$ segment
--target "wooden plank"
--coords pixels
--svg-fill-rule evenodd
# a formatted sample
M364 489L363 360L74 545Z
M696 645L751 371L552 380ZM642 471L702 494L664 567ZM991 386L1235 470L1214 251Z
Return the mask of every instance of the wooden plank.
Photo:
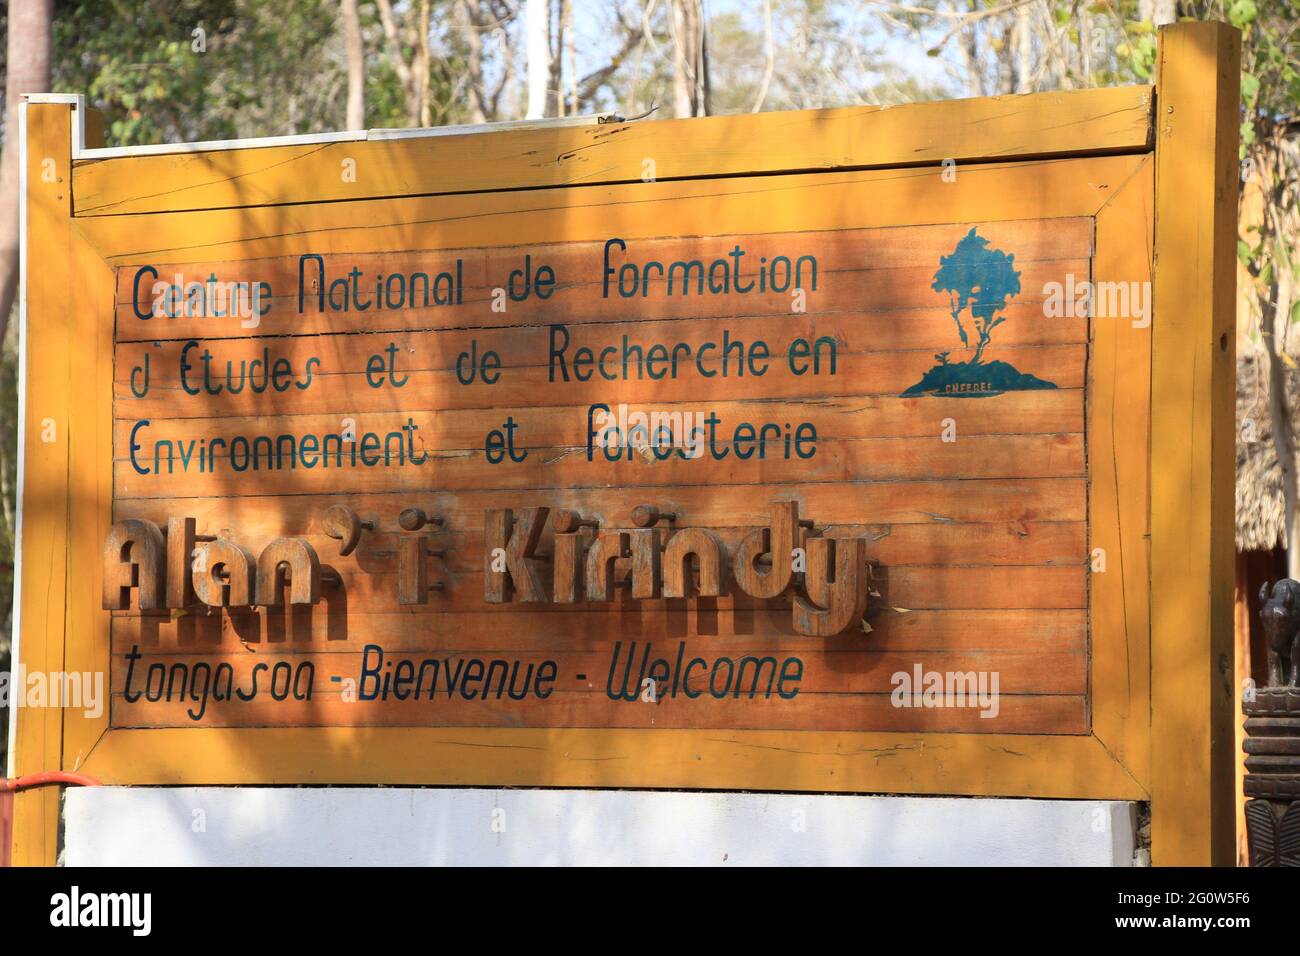
M738 693L734 681L722 692L727 669L748 658L776 661L764 666L753 694L758 697L780 696L781 664L794 657L803 663L800 678L788 680L788 695L889 695L895 688L894 674L912 675L917 664L930 671L970 674L998 672L997 694L1084 696L1087 677L1086 656L1081 650L1067 651L934 653L920 657L912 652L860 652L835 646L790 646L781 640L766 642L760 647L719 649L711 638L655 640L630 634L598 646L567 648L505 639L490 647L445 634L421 647L365 654L365 643L356 648L316 651L247 644L210 655L157 653L129 644L120 653L132 667L115 667L110 688L114 694L131 693L130 709L141 703L191 703L205 693L200 683L170 682L170 670L179 666L189 675L197 664L227 664L235 686L270 700L270 670L278 666L296 669L307 662L313 667L309 704L340 704L341 680L361 681L364 670L405 660L426 667L424 679L402 691L411 705L439 700L489 698L514 711L545 710L549 706L531 696L526 702L518 700L532 684L524 675L547 661L559 662L559 672L546 687L586 701L557 708L559 715L532 714L533 721L592 720L609 701L608 691L641 691L642 659L664 659L673 665L680 646L685 663L697 657L711 666L720 657L731 663L719 669L713 697L734 700L750 698L750 669ZM462 690L464 674L454 673L461 662L507 661L509 672L494 671L491 680ZM708 685L708 667L692 671L692 688ZM1002 732L993 713L978 726ZM859 726L845 729L879 729L865 713ZM497 711L481 725L514 719ZM232 716L252 701L232 700ZM308 693L304 676L298 691ZM679 685L677 700L686 699ZM671 678L661 690L671 690Z
M879 581L883 604L911 609L1083 608L1085 604L1085 569L1081 567L1004 566L1000 567L907 567L886 569L889 578ZM337 593L325 593L318 614L347 616L357 612L390 610L397 605L396 573L370 568L357 571L339 567L342 583ZM437 597L435 607L448 611L473 611L489 607L497 615L562 613L568 606L546 602L483 604L482 572L465 574L435 568L436 579L446 581L446 591ZM737 590L733 583L726 583L726 591L716 599L718 611L746 610L767 607L789 607L780 603L764 603ZM667 609L675 599L659 598L637 602L645 610Z
M239 261L302 255L308 249L321 255L467 249L508 243L516 247L552 244L560 233L570 242L603 243L613 236L636 242L661 237L667 221L678 236L746 235L952 223L969 225L1039 219L1070 219L1091 215L1133 171L1142 156L1114 156L1087 160L1084 176L1078 159L976 164L962 169L955 183L938 182L941 169L887 170L727 179L677 181L564 190L510 191L352 203L315 203L304 206L256 206L154 215L120 215L84 218L77 225L110 265ZM1035 180L1032 190L1023 187L1027 174Z
M1035 392L1007 392L996 405L941 395L896 400L895 395L858 395L845 398L813 397L792 400L750 399L712 401L708 408L730 421L764 409L764 417L776 421L815 419L819 437L840 439L932 437L942 431L936 424L949 417L959 421L961 435L1027 435L1074 434L1083 432L1083 397L1081 390L1060 388ZM337 429L343 418L397 410L391 396L367 403L368 393L357 391L344 397L320 391L320 402L294 404L293 411L277 410L269 398L255 397L255 403L268 405L264 414L231 397L229 413L236 420L254 421L272 416L281 429L293 427L309 416L331 415L329 424ZM147 408L132 402L115 403L114 441L119 460L129 460L130 431L141 418L149 419L151 440L179 440L196 420L227 419L226 413L209 408L204 415L187 415L182 397L152 399ZM437 411L421 430L421 447L433 450L480 448L486 431L499 426L503 415L494 409L422 408L408 405L409 413L425 415ZM538 447L573 446L587 442L586 406L538 405L510 409L522 432L533 437ZM655 403L654 409L666 415L700 411L699 405L680 401Z
M1150 496L1151 325L1136 315L1094 319L1089 378L1090 540L1089 544L1091 625L1094 665L1092 713L1094 732L1142 785L1149 786L1150 738L1149 516ZM1150 289L1154 227L1154 160L1150 158L1097 215L1098 250L1093 273L1095 283L1137 283Z
M523 266L523 257L531 254L535 265L549 264L557 273L556 289L574 281L604 284L599 274L593 279L583 275L583 266L591 259L601 260L607 250L614 267L656 251L665 265L676 259L709 258L721 241L729 239L722 252L747 276L759 274L760 265L781 255L799 254L818 230L806 221L790 229L759 229L730 236L713 229L673 235L658 229L639 236L617 234L617 238L634 245L607 244L614 235L560 240L554 235L535 242L522 242L515 236L489 238L482 244L459 249L440 242L437 233L423 236L427 244L376 252L364 247L349 249L348 265L360 268L361 289L369 289L377 276L422 271L432 276L457 258L463 259L463 286L481 288L486 277L498 275L507 281L510 272ZM893 224L880 229L841 226L817 252L819 277L846 272L876 272L928 265L950 251L970 226L958 221L925 221L914 224ZM1016 247L1020 263L1086 257L1093 251L1090 218L1086 216L1006 218L981 225L991 244ZM271 300L295 306L300 257L317 251L312 243L298 243L293 251L271 258L231 257L229 265L247 277L268 282L272 287ZM157 279L170 282L177 271L205 283L215 266L210 258L186 259L172 256L163 261L169 266ZM117 267L132 270L119 278L114 300L122 307L132 302L136 267L157 261L143 258L134 262L118 261ZM714 189L746 195L761 181L749 180L738 183L714 183ZM320 293L318 263L305 266L308 292ZM871 188L890 179L871 176L841 180ZM532 208L537 198L524 193L516 196L521 212ZM662 208L677 191L666 188L651 203ZM340 275L327 259L340 251L325 252L327 281ZM577 209L591 208L581 193L572 193ZM476 199L487 210L496 208L492 197L482 196ZM141 277L141 290L148 291L153 277ZM234 274L218 274L218 280L233 280ZM803 275L811 280L811 270L805 263ZM104 224L86 224L87 229L103 228ZM620 277L612 276L609 281L615 288ZM537 210L555 209L536 204ZM516 276L519 288L525 276Z
M420 701L418 706L403 706L409 702L365 703L315 700L291 709L274 700L209 705L203 724L213 727L252 726L342 727L371 725L457 728L512 725L565 729L583 726L605 730L651 726L660 730L706 729L711 730L859 731L877 727L893 732L1030 734L1034 733L1083 734L1087 729L1084 697L1001 694L999 715L990 721L981 718L979 709L953 706L903 710L893 705L888 694L801 694L792 699L715 700L711 697L674 706L662 701L658 705L617 704L608 701L584 719L578 715L585 696L556 691L546 702L544 723L528 712L492 700L471 711L463 700ZM146 699L128 707L117 697L113 700L114 725L121 728L193 726L184 716L185 703L149 703Z
M784 387L797 395L801 383L808 398L827 401L822 382L829 377L832 357L837 371L842 357L882 354L906 361L895 353L948 346L953 324L945 317L942 338L931 314L892 316L889 325L930 325L933 332L923 339L913 333L893 335L863 341L864 316L836 317L832 332L823 321L782 319L730 323L696 322L682 340L665 339L656 331L628 337L626 374L623 369L623 334L632 327L616 325L591 336L591 328L573 327L551 330L525 329L464 334L448 331L134 343L118 345L115 351L114 416L120 419L371 412L424 407L465 408L496 401L494 387L465 381L489 350L502 361L498 372L507 379L524 374L532 382L620 382L619 402L629 402L649 394L659 405L684 407L681 397L663 396L663 379L690 383L691 399L742 398L746 392L772 398L754 370L765 369L774 384L794 358L799 380ZM1006 349L1008 358L1037 356L1021 346L1063 347L1086 342L1086 321L1079 321L1077 333L1062 334L1073 322L1043 323L1040 307L1009 308L1006 341L998 340L993 355ZM967 419L985 417L985 411L971 403L933 396L900 403L864 402L872 411L893 412L885 429L914 419L915 401L927 402L951 412L965 406ZM1009 393L1000 404L1017 406L1031 431L1040 407L1057 408L1062 395L1054 389L1048 394ZM669 361L644 361L649 347L672 342ZM605 360L603 371L595 364L575 365L582 348ZM859 382L855 394L885 394L883 383ZM750 354L759 341L766 347L767 359L750 363ZM367 366L377 356L384 373L367 378ZM421 393L425 401L406 399L406 389ZM388 373L391 358L394 378L404 384L394 388ZM914 361L922 365L930 355L923 351ZM543 406L536 395L530 405Z
M875 322L858 330L869 342L891 334L920 335L919 348L936 342L923 336L941 321L912 330L874 326L899 326L899 312L927 309L938 319L947 319L947 297L930 288L937 262L975 225L963 224L868 230L822 230L783 235L784 246L750 235L639 239L607 238L599 242L548 243L517 248L476 248L378 254L301 254L289 257L177 264L135 263L118 266L116 319L119 342L359 331L600 323L723 317L733 323L737 318L859 312L876 304ZM1015 300L1020 307L1043 302L1045 283L1084 273L1091 237L1090 222L1074 218L1063 221L1062 236L1046 243L1038 225L1004 223L995 232L981 231L982 238L1014 250L1022 284ZM1071 316L1040 325L1064 324L1078 342L1083 323L1067 321Z
M415 330L446 328L512 328L528 326L604 324L723 317L729 326L739 318L796 315L805 310L824 327L862 310L862 303L889 302L886 313L867 313L873 321L859 329L859 338L876 341L873 326L899 323L902 313L931 309L930 320L907 332L894 331L904 348L952 347L951 318L944 330L946 299L930 289L935 264L917 268L847 271L828 275L819 270L816 288L796 286L778 291L752 292L745 296L700 294L697 283L690 294L681 294L681 269L674 273L672 291L657 278L660 265L674 266L678 260L660 261L664 253L651 249L644 252L657 279L647 294L625 299L598 283L570 281L545 300L509 301L507 269L480 278L481 285L446 286L446 304L425 303L423 278L417 280L416 305L377 309L369 298L375 290L361 290L370 309L332 309L306 297L299 312L295 280L286 296L264 299L258 309L269 308L254 329L246 325L253 319L227 318L224 303L210 306L224 315L213 318L198 304L189 312L177 305L178 316L136 317L136 308L148 309L153 301L142 282L139 302L129 298L117 306L118 335L121 341L157 341L240 337L252 335ZM1016 297L1021 308L1037 305L1036 314L1042 316L1043 287L1069 274L1086 275L1086 260L1079 258L1027 262L1021 270L1022 292ZM1081 323L1060 319L1065 330L1021 334L1031 345L1055 340L1080 341ZM260 274L225 269L225 264L205 266L183 276L213 276L219 268L224 281L262 285ZM327 261L330 284L360 268L352 257L334 256ZM733 237L724 237L704 264L725 262ZM130 288L138 269L118 268L118 282ZM589 274L603 268L601 257L593 255L583 271ZM806 303L796 310L795 288L806 292ZM405 303L407 294L394 292L393 303ZM758 279L747 273L739 278L757 284ZM817 250L813 239L802 249ZM201 280L185 278L180 286ZM456 270L455 262L440 264ZM645 332L634 330L634 340Z
M21 534L16 546L21 577L16 620L18 661L27 673L60 671L64 657L68 551L71 541L67 515L70 499L70 461L73 424L72 354L66 343L75 339L76 319L66 305L72 274L69 174L71 157L71 105L33 104L25 106L27 147L26 254L27 268L22 348L26 388L20 508ZM15 865L54 865L57 857L59 789L42 788L15 793L12 858ZM18 707L12 714L17 726L11 766L14 776L62 768L62 725L60 709L44 707ZM50 182L42 174L46 160L54 162L56 178Z
M243 432L244 422L205 421L201 428L210 452L220 440L222 451L205 454L201 446L186 468L176 442L160 443L151 431L138 433L144 448L135 458L115 463L115 488L118 498L211 496L220 492L268 495L319 493L369 493L420 492L435 480L440 490L622 488L633 494L635 489L672 487L716 481L731 485L767 485L771 483L973 479L1081 478L1085 472L1082 434L968 436L958 442L940 443L934 438L823 439L797 444L781 421L741 419L725 420L709 431L721 437L704 439L700 457L686 457L688 450L666 447L645 452L582 446L513 446L526 460L506 469L485 458L484 449L408 450L404 423L426 424L430 419L408 415L403 418L359 420L356 442L339 442L331 458L290 452L294 436L263 420L252 425L272 428L269 435ZM322 433L306 422L307 435L337 434L337 418L321 421ZM180 449L195 447L196 426L188 426ZM766 428L771 437L760 443L751 433ZM616 463L605 460L610 453L620 456Z
M174 618L169 612L125 612L112 616L112 652L121 656L136 646L143 656L221 653L243 648L328 653L357 650L380 635L387 650L406 652L432 647L433 635L449 635L464 642L484 634L500 637L504 612L498 610L446 611L433 604L351 615L348 628L336 628L326 614L299 614L296 608L278 616L240 610L219 614L196 609ZM926 659L943 654L999 652L1076 654L1087 649L1087 619L1082 609L925 610L897 608L878 602L867 610L869 628L837 637L832 649L873 655L901 651ZM671 641L693 633L704 637L719 651L743 651L778 640L790 649L824 649L827 641L790 633L788 610L766 609L745 614L720 613L715 603L679 601L665 609L590 604L531 617L527 627L510 630L514 647L556 651L600 649L622 639Z
M527 188L664 179L902 165L939 165L942 161L1147 151L1151 140L1151 88L1136 86L1062 93L1048 93L885 107L863 107L516 131L449 137L321 144L84 160L75 169L75 214L86 216ZM354 182L342 176L345 159L355 162Z
M74 230L71 246L73 277L69 287L75 331L73 340L92 347L69 348L65 342L60 347L70 351L71 373L69 389L71 402L70 423L73 429L69 469L69 581L78 583L66 593L67 633L77 637L66 642L63 667L70 672L99 673L108 650L109 628L102 612L102 549L112 523L112 458L113 450L111 385L113 372L112 331L102 319L102 310L112 294L113 272ZM92 717L82 709L72 708L65 712L63 724L63 759L65 768L76 771L108 727L108 713Z
M554 237L535 243L502 242L500 235L483 245L463 248L434 245L381 252L354 249L325 253L318 262L312 236L291 254L267 258L232 257L227 261L174 259L119 262L115 294L118 321L145 330L166 322L161 314L150 320L136 318L151 299L154 283L175 284L177 272L184 282L264 281L270 288L260 293L272 312L297 311L301 286L303 311L319 309L322 291L333 311L340 311L345 297L341 286L331 294L330 285L341 277L359 297L353 298L352 312L369 312L367 325L391 310L425 302L425 280L417 282L413 294L392 276L429 276L428 299L434 304L445 289L462 289L465 303L480 299L494 288L508 286L514 273L513 292L523 292L542 266L551 267L555 282L546 277L547 300L527 304L544 307L565 290L607 287L626 306L667 288L667 267L676 261L723 259L734 285L738 274L749 295L764 292L764 280L774 275L783 285L788 272L809 293L825 285L843 284L845 276L859 282L883 283L903 269L930 268L962 238L971 226L956 221L874 228L769 230L730 235L712 229L699 234L664 235L661 229L644 236L607 235L597 239L557 241ZM1007 219L979 224L981 232L995 247L1015 249L1019 264L1086 258L1092 254L1093 229L1089 217ZM639 282L617 272L623 265L659 260L666 270L639 274ZM675 274L676 295L684 296L681 273ZM142 266L156 267L160 275L137 274ZM592 263L617 270L611 276L591 267ZM796 262L803 255L815 256L816 272L811 261ZM784 255L796 268L776 263ZM663 207L670 192L655 203ZM523 300L511 299L512 309ZM529 272L521 271L529 258Z
M180 729L112 732L95 751L86 770L107 782L149 785L305 783L421 785L436 767L440 783L465 786L510 786L525 778L542 787L633 787L652 779L663 788L782 790L793 779L812 792L922 793L1088 799L1141 799L1143 793L1092 736L801 733L793 740L788 732L692 732L495 729L368 728Z
M0 867L6 867L11 865L13 814L14 793L10 791L0 792Z
M684 514L689 525L713 528L762 526L768 520L770 500L799 500L801 513L824 525L853 525L869 514L873 524L1029 523L1041 520L1086 521L1085 483L1078 479L1041 479L1032 481L993 480L860 483L850 499L840 489L823 484L771 484L759 500L748 486L698 485L656 490L654 497L663 505ZM412 501L411 496L376 494L357 496L291 496L274 500L276 515L268 514L268 499L259 496L198 498L187 501L185 512L197 518L202 533L280 528L314 528L321 534L320 515L329 504L342 503L396 531L396 515ZM517 492L465 492L456 495L431 489L417 496L423 508L438 515L457 509L475 523L450 530L481 529L482 513L489 509L535 505L579 509L612 527L632 527L630 511L638 503L612 489L554 490L532 499ZM166 516L165 500L141 499L116 503L114 518ZM940 510L926 510L925 493L928 489Z
M1164 865L1231 865L1233 858L1234 792L1232 649L1233 464L1235 367L1235 263L1240 34L1223 23L1185 23L1161 29L1158 57L1159 119L1156 146L1155 320L1152 365L1151 608L1152 612L1152 862Z
M502 368L500 380L488 383L478 377L463 384L455 367L423 370L396 364L395 375L407 383L398 389L387 386L387 372L367 381L365 372L313 380L322 386L313 390L304 361L279 378L304 413L319 409L352 415L369 410L467 408L515 409L530 406L563 406L603 402L613 410L620 404L683 405L686 391L692 403L747 398L784 399L813 398L830 399L862 395L902 397L936 361L930 350L852 352L837 346L835 372L830 372L828 346L822 346L822 374L817 374L809 356L797 352L795 365L780 352L769 358L745 358L746 374L737 373L738 352L731 353L724 370L716 348L722 337L691 343L695 347L710 346L706 358L679 361L679 379L671 378L671 364L655 366L657 377L638 372L630 358L626 379L619 356L610 351L606 375L597 374L589 363L581 379L570 364L546 364L547 351L541 353L542 363ZM177 389L163 389L140 400L123 396L115 407L115 417L139 420L157 414L207 418L227 414L284 415L285 394L271 388L247 394L179 395ZM1060 389L1078 389L1083 385L1086 354L1081 344L1021 348L993 345L987 353L991 359L1017 363ZM185 357L196 370L186 379L189 389L204 389L202 345ZM386 346L368 355L387 362ZM126 389L130 390L130 369L144 367L138 362L128 365ZM461 336L466 356L474 343ZM622 350L617 338L603 347ZM749 352L759 343L750 339L743 347ZM273 363L284 357L270 355Z
M995 523L938 521L885 524L825 524L828 536L859 535L867 538L867 560L889 567L950 565L972 567L997 567L1011 565L1083 566L1088 562L1084 521L1012 520ZM369 511L365 503L376 498L329 498L319 501L297 496L284 499L190 499L185 504L206 514L216 500L240 506L243 519L237 524L238 540L256 553L280 536L302 536L320 555L322 560L341 568L396 572L399 543L408 535L396 527L396 511ZM432 539L445 550L439 566L467 575L482 572L483 518L467 514L465 525L454 525ZM327 536L320 524L327 506L340 503L358 506L377 528L364 532L356 550L345 558L338 555L340 542ZM119 518L145 518L161 525L178 509L167 499L145 499L120 502ZM757 524L713 528L723 547L734 549ZM554 551L553 527L549 522L539 542L540 553L549 554ZM631 527L631 521L621 521L612 517L610 527ZM223 530L206 521L200 522L205 531ZM678 526L683 529L693 524L684 520Z

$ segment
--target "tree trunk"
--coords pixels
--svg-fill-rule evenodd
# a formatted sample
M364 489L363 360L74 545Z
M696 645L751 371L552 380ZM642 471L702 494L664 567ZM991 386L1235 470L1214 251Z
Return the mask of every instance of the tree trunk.
M1300 490L1297 486L1296 445L1293 429L1293 413L1287 382L1287 364L1294 365L1286 351L1293 287L1290 268L1283 262L1274 260L1267 288L1260 288L1260 275L1253 268L1259 310L1260 338L1268 363L1268 390L1270 423L1275 454L1278 461L1284 501L1284 526L1286 538L1288 577L1300 580ZM1282 212L1287 193L1286 163L1269 136L1251 152L1261 181L1272 184L1263 190L1264 204L1259 229L1260 238L1281 249L1285 224L1277 218Z
M1300 491L1297 487L1296 450L1287 381L1286 361L1283 357L1286 347L1286 334L1291 308L1291 286L1283 277L1284 269L1276 263L1266 295L1259 295L1261 338L1268 360L1268 386L1270 423L1275 453L1279 462L1284 502L1288 577L1300 580ZM1271 218L1266 211L1264 222L1265 231ZM1273 202L1280 201L1281 195L1275 195Z
M702 0L693 0L698 53L696 71L696 116L709 116L712 112L712 100L709 49L707 23L705 18Z
M472 6L470 0L456 0L456 15L462 26L467 48L467 55L469 119L472 123L487 123L487 100L485 82L483 72L483 40L478 19Z
M420 78L418 74L420 41L418 37L411 36L420 28L411 28L405 18L411 11L407 8L403 13L403 25L399 26L391 0L376 0L382 27L385 35L388 59L397 74L403 96L403 103L408 125L414 127L421 125ZM403 28L414 41L412 59L409 63L403 51L402 36ZM427 32L423 43L427 45Z
M707 27L701 0L671 0L669 8L671 32L674 46L672 82L673 86L674 112L677 117L705 116L711 113L711 84L709 70Z
M1176 0L1139 0L1139 19L1151 23L1156 26L1172 23L1175 19L1177 4Z
M1030 21L1031 11L1030 6L1020 6L1014 12L1013 43L1015 50L1015 69L1014 92L1019 93L1030 92L1032 83L1032 29Z
M432 126L432 116L430 90L430 27L431 15L430 0L421 0L418 24L419 34L417 38L415 64L415 82L418 100L419 125L426 128Z
M1280 346L1272 333L1262 336L1268 360L1270 422L1275 452L1279 462L1284 499L1288 576L1300 580L1300 534L1297 529L1297 502L1295 445L1286 386L1286 368L1281 358ZM1272 309L1268 303L1262 303L1264 309Z
M357 4L357 0L341 0L342 16L344 26L348 85L345 128L350 130L365 129L364 81L365 77L364 60L365 56Z
M550 45L549 0L527 0L525 19L528 95L526 119L544 118L547 114L548 92L550 76Z
M671 0L670 11L670 22L674 47L672 82L674 105L674 115L679 118L694 116L694 82L692 73L694 41L691 32L691 19L687 8L692 0Z
M760 112L766 99L774 72L775 62L772 10L771 0L764 0L764 43L765 65L764 72L756 98L751 112L756 113Z
M554 45L550 53L550 61L547 115L561 117L566 115L566 105L563 91L564 55L567 34L569 6L567 0L556 0L556 9L552 10L555 24L554 35Z
M19 146L20 128L19 109L24 94L50 91L51 36L53 0L11 0L8 11L7 68L5 139L0 157L0 344L4 341L16 294L19 274ZM60 174L70 181L70 170L60 170Z
M967 76L968 96L977 97L985 95L984 82L980 58L977 29L972 25L968 25L960 34L960 47ZM977 0L968 0L970 13L977 13L980 9Z
M581 104L579 94L579 77L577 72L576 45L573 5L571 0L564 0L564 12L567 39L564 45L563 55L567 64L569 79L568 115L577 115L581 109Z

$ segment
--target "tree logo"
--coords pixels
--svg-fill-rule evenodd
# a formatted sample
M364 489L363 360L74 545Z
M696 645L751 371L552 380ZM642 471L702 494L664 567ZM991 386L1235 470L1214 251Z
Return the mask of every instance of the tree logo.
M959 397L984 397L1010 391L1057 388L1055 384L1020 371L1005 361L984 362L984 354L991 341L993 330L1006 320L1005 310L1009 299L1021 292L1020 273L1015 268L1014 255L989 247L989 242L972 228L948 256L942 256L931 287L935 292L948 294L950 310L963 350L971 355L966 361L950 362L947 351L934 355L938 363L924 375L920 381L901 394L905 397L929 394Z

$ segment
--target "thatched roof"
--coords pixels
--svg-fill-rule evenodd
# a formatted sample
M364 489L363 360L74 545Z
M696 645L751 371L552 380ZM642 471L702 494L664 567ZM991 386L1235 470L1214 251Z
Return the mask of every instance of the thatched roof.
M1285 546L1284 509L1281 475L1273 440L1269 407L1266 358L1256 353L1243 356L1238 362L1236 408L1236 475L1235 490L1236 512L1235 540L1237 550L1265 550ZM1288 374L1288 390L1291 397L1290 408L1300 409L1300 378L1293 372ZM1297 421L1293 418L1292 429L1300 443Z

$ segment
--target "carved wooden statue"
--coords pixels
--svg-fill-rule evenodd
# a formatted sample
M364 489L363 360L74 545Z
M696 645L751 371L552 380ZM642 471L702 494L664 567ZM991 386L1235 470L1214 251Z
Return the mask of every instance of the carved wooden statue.
M1269 686L1247 693L1243 702L1245 737L1243 748L1246 754L1244 788L1247 799L1245 814L1251 866L1300 867L1300 690L1297 686L1297 644L1300 633L1300 583L1286 578L1262 589L1260 597L1265 602L1260 612L1267 640Z
M1271 597L1267 581L1261 588L1260 598L1263 603L1260 616L1266 636L1268 677L1269 685L1275 687L1296 687L1300 681L1300 583L1284 578L1273 585Z

